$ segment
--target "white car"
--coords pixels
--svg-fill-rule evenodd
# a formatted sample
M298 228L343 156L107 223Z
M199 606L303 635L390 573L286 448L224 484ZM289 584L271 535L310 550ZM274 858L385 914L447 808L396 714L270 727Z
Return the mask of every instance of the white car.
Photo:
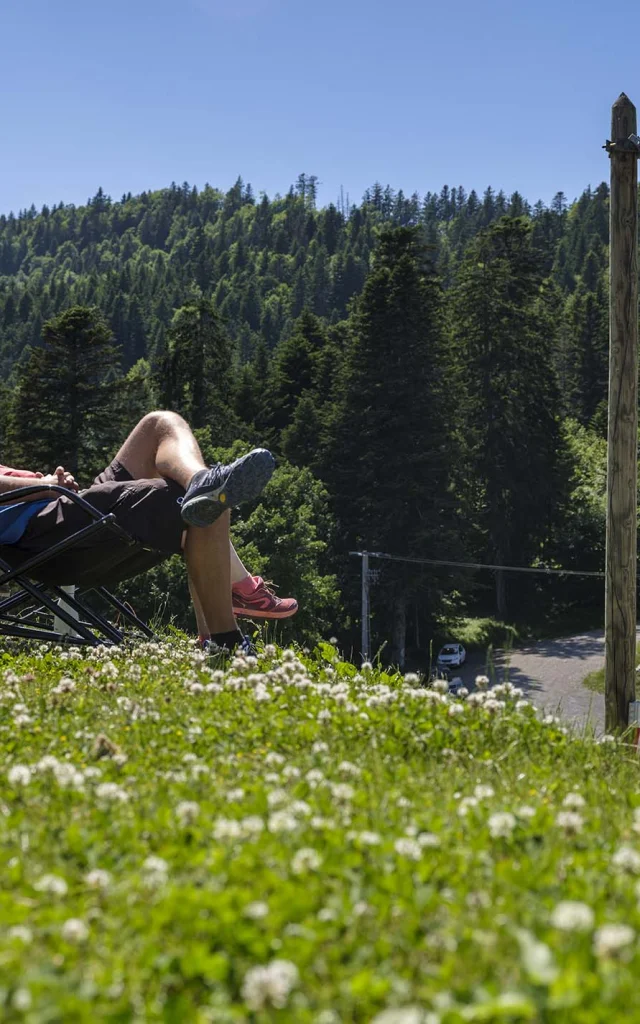
M449 643L442 647L437 658L437 663L438 667L449 668L454 668L462 666L466 659L466 652L464 646L459 643Z

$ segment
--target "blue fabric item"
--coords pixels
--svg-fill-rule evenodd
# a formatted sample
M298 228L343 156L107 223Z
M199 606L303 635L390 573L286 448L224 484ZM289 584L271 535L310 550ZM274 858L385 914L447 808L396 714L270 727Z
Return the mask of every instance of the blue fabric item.
M31 517L50 502L45 500L43 501L20 502L0 508L0 544L9 545L17 543L23 535Z

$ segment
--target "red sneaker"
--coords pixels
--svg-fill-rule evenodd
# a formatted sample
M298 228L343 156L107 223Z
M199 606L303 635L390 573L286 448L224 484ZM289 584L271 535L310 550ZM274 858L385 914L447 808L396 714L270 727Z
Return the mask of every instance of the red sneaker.
M252 577L255 586L251 593L247 594L244 583L233 585L232 594L233 612L236 616L257 619L284 619L293 616L298 610L297 600L293 598L280 598L261 577Z

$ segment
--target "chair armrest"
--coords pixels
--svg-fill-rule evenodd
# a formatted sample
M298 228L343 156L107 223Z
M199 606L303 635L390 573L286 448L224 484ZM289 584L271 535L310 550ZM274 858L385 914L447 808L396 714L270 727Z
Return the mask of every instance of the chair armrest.
M47 484L48 485L35 484L12 490L0 495L0 505L21 500L31 495L47 492L51 492L51 501L58 494L66 497L73 501L87 512L95 521L103 518L103 514L101 513L72 490L59 485Z

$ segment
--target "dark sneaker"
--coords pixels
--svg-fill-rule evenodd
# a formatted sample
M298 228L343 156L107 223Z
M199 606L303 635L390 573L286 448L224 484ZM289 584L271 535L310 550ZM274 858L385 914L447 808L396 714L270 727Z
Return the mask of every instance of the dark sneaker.
M271 619L276 620L289 618L298 612L298 601L293 598L280 598L269 585L260 577L254 577L255 588L251 594L247 594L236 587L232 587L232 596L233 612L236 617L246 617L256 619Z
M219 464L194 474L181 505L182 518L190 525L201 527L207 526L214 522L223 512L244 502L252 500L259 496L269 480L275 467L275 462L270 452L265 449L256 449L227 466Z
M251 640L247 635L243 635L242 640L237 643L232 650L225 646L220 646L210 639L205 640L202 645L202 649L207 656L221 663L226 663L232 655L256 655L257 651Z

